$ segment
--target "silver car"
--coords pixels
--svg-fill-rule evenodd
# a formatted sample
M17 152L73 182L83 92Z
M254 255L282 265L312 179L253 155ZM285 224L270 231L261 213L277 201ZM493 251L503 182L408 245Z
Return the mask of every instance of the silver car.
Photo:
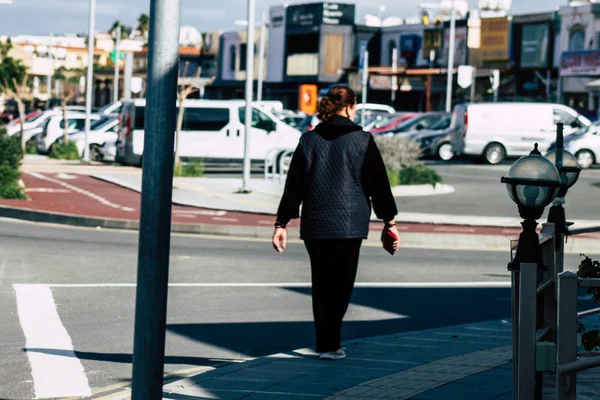
M591 126L583 128L575 133L565 138L564 141L565 149L575 155L578 161L580 167L586 169L591 167L600 161L600 121L596 121Z

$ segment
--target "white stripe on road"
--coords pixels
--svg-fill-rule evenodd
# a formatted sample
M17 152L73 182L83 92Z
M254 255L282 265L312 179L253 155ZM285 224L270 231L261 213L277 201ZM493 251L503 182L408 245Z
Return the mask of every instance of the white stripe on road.
M74 353L71 338L60 320L50 288L46 285L39 285L15 284L13 286L16 293L19 320L26 339L26 347L33 378L35 395L36 399L91 396L91 390L83 366Z
M135 211L135 209L128 207L122 206L114 203L98 195L75 186L62 181L51 178L38 173L33 172L28 174L42 180L56 184L64 187L75 192L91 198L97 201L106 206L124 211L131 212Z
M502 281L491 281L489 282L359 282L354 285L358 288L455 288L509 288L512 282ZM225 288L234 287L265 288L310 288L312 284L305 282L298 282L280 283L275 282L271 283L170 283L168 287L221 287ZM40 285L56 288L89 288L136 287L136 283L74 283L72 284L52 284Z

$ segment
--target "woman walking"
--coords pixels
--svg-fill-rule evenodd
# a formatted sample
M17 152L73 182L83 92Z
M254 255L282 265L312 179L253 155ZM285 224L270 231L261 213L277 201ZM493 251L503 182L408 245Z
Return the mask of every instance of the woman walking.
M368 236L372 205L378 218L385 222L383 237L390 231L392 237L399 238L395 223L397 209L390 187L384 163L371 134L363 131L361 127L353 123L356 113L356 95L350 88L336 85L321 101L318 110L318 117L322 122L314 130L303 135L291 161L284 193L278 210L272 246L281 254L285 249L287 240L286 226L290 220L299 217L302 203L301 228L301 238L305 243L311 262L313 311L316 335L316 350L322 359L345 359L345 353L340 344L342 321L349 305L355 281L362 241ZM395 251L400 244L397 238L392 245Z

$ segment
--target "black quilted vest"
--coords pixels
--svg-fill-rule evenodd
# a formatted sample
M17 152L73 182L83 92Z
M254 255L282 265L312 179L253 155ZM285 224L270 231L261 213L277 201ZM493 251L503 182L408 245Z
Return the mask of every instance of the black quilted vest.
M372 136L346 118L335 116L332 120L318 125L314 130L303 135L300 141L304 164L303 201L301 217L301 238L305 240L343 238L358 238L367 239L371 214L371 203L363 188L363 164Z

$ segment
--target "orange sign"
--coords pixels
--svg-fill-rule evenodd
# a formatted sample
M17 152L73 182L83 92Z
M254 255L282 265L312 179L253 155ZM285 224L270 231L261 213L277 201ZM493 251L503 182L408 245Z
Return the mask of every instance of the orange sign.
M315 114L317 110L318 87L316 85L306 84L300 86L299 95L299 110L309 115Z
M481 60L507 60L509 57L509 38L510 24L508 18L504 17L499 18L487 18L481 19L481 39L480 56Z

